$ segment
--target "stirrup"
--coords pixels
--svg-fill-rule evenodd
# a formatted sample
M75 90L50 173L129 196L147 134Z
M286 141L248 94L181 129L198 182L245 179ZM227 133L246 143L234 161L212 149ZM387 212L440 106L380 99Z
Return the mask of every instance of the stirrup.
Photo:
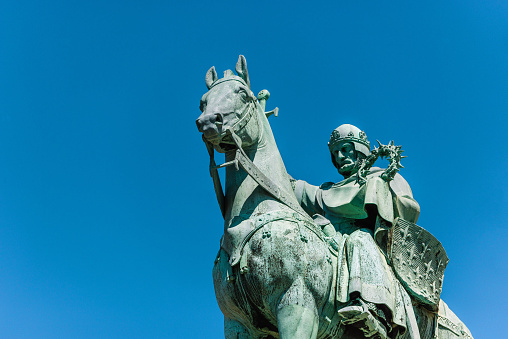
M337 311L342 320L342 324L351 326L357 328L364 333L367 338L380 339L389 339L386 328L379 320L374 317L367 307L367 305L361 299L357 299L361 305L350 305L340 309Z

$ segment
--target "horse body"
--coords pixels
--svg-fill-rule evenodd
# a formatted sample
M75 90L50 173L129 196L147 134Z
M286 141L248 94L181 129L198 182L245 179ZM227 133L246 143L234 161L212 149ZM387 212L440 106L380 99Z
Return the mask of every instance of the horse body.
M301 225L302 221L295 212L269 195L250 177L230 166L227 170L226 199L227 209L225 223L225 230L220 258L213 268L214 285L219 305L228 322L235 320L248 330L250 337L269 335L276 336L281 330L285 323L289 323L287 338L312 338L317 328L318 308L326 298L330 288L332 267L326 260L327 247L316 234L309 232ZM282 163L274 142L264 144L264 139L260 138L259 146L246 149L246 154L252 158L254 164L263 172L270 171L271 177L287 181L288 189L291 189L283 166L270 166ZM235 246L230 244L245 239L249 231L252 235L241 249L241 258L236 258L239 263L231 267L232 257L225 251ZM233 327L226 325L230 332L227 337L237 338L238 326ZM299 324L296 329L292 328L294 323Z
M226 170L225 218L224 231L221 248L213 269L214 285L219 306L225 317L225 327L226 337L236 338L241 335L248 337L315 338L318 330L318 315L329 294L333 268L329 259L328 247L318 235L307 228L316 228L309 216L305 218L303 210L296 211L271 196L247 173L229 165ZM197 123L204 136L218 151L226 153L226 163L234 161L235 149L231 147L233 137L224 133L226 129L236 125L243 120L243 127L234 131L241 141L241 146L246 155L261 172L269 174L269 178L298 205L292 191L289 179L263 109L248 88L248 80L226 72L226 81L212 87L202 100L203 113ZM214 82L219 81L211 68L208 77ZM252 115L248 121L243 117L248 114Z
M334 288L337 277L337 258L321 231L299 206L293 193L287 173L262 106L252 94L245 59L241 55L236 68L239 77L226 70L224 78L218 79L213 67L207 72L206 83L209 90L201 100L202 113L196 122L208 146L213 146L217 151L225 153L226 175L224 206L224 233L213 270L214 287L219 306L225 318L225 338L298 338L305 339L326 338L363 338L360 332L342 326L336 311ZM237 155L240 151L247 158L278 187L285 199L277 199L260 184L260 179L239 168ZM435 316L414 308L422 323L432 323ZM435 334L427 330L429 338Z
M307 237L309 246L304 251L300 243L300 229L295 221L278 220L266 224L252 236L243 253L246 258L248 272L242 273L239 266L231 267L229 263L230 257L223 248L220 252L218 262L214 265L213 274L215 290L219 306L225 316L226 338L236 338L243 332L248 333L245 338L258 338L267 335L284 338L315 338L318 330L318 312L329 294L332 271L332 266L326 262L326 250L319 238L311 235ZM308 251L310 246L315 251ZM232 322L237 325L232 327Z

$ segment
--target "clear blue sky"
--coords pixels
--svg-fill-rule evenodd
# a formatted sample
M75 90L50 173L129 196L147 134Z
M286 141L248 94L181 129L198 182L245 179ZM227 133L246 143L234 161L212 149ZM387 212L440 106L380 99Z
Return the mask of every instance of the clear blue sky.
M370 140L401 144L407 156L401 174L408 180L421 207L420 225L432 232L443 243L451 260L445 275L443 298L478 338L500 338L506 335L508 268L507 194L508 28L508 1L316 1L308 2L82 1L45 1L6 0L0 1L0 338L222 338L222 316L216 304L210 273L221 235L222 223L209 175L207 153L194 122L199 114L199 99L205 91L204 75L213 64L219 73L235 66L239 53L247 57L253 92L267 88L272 95L266 107L280 107L279 117L270 120L289 173L314 184L341 179L331 164L326 144L331 130L343 123L352 123L365 130Z

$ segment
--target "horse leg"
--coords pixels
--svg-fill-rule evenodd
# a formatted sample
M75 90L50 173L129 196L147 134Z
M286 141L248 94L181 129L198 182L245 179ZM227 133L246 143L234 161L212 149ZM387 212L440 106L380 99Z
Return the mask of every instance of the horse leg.
M299 280L299 283L294 283L284 295L278 307L277 314L277 323L280 339L291 339L295 338L302 339L316 339L318 331L318 317L314 299L311 293L304 287L303 281Z
M315 339L317 335L318 325L318 318L315 316L314 311L299 305L294 304L292 305L286 305L280 309L277 315L278 326L279 334L281 339L295 338L310 339Z
M252 335L245 326L244 326L239 322L235 320L225 317L224 318L224 329L225 339L258 339L258 337Z

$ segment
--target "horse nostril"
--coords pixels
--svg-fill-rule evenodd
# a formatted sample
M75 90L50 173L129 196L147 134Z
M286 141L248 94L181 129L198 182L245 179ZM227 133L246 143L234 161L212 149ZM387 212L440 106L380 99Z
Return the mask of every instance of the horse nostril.
M221 114L219 113L217 114L215 114L215 125L218 126L222 126L223 124L223 118Z
M196 125L198 129L199 132L203 132L203 124L200 118L199 117L196 121Z

